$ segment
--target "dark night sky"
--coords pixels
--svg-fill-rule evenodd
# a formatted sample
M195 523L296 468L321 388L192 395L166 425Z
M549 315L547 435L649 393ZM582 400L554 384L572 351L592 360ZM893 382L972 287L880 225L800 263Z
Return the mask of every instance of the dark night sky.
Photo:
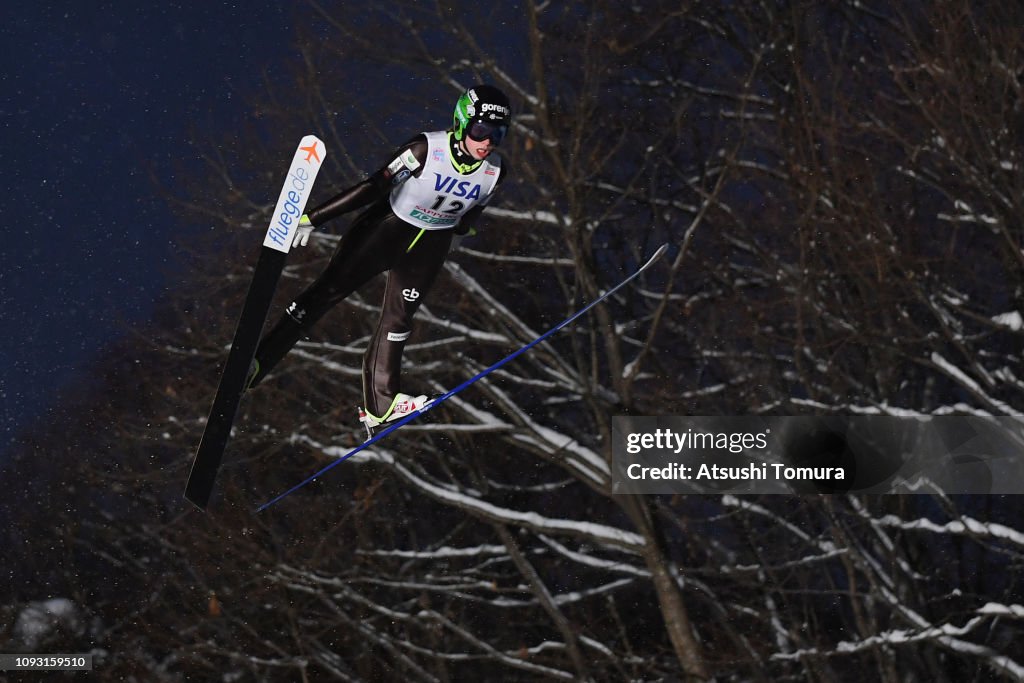
M5 216L0 254L0 320L5 337L0 347L0 399L2 427L0 454L29 420L45 415L57 391L69 385L111 340L124 333L126 325L148 319L166 283L168 265L175 262L170 233L174 224L149 175L152 168L166 183L173 168L196 160L199 151L188 143L190 128L220 126L246 118L245 100L267 76L283 72L287 61L294 58L294 16L287 3L267 3L268 9L256 9L257 3L164 3L143 10L138 3L62 3L50 8L44 3L22 3L6 12L2 23L3 63L0 73L0 120L3 128L0 155Z

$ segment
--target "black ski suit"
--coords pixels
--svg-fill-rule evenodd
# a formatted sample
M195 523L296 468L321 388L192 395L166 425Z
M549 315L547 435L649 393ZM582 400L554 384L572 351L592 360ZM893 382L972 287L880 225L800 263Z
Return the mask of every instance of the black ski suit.
M363 358L363 393L367 412L381 417L401 390L400 375L402 352L411 331L412 318L440 273L454 234L464 234L478 218L495 187L504 178L504 171L487 173L496 177L489 191L458 217L430 211L452 225L427 229L397 216L391 201L395 188L426 171L428 155L434 155L433 169L437 169L443 152L436 143L432 150L424 133L401 146L391 158L395 160L369 177L308 212L309 221L317 227L342 214L366 207L342 238L328 266L318 278L290 304L278 323L261 341L256 353L258 371L249 386L259 383L325 313L379 273L388 272L380 320ZM442 191L458 188L458 178L464 177L455 164L463 164L462 172L475 170L481 165L458 148L453 136L448 134L446 167L455 180L435 181L439 192L432 208L442 205ZM493 151L487 161L501 165ZM410 152L417 162L408 161ZM465 204L445 197L454 204ZM419 163L413 171L408 167Z

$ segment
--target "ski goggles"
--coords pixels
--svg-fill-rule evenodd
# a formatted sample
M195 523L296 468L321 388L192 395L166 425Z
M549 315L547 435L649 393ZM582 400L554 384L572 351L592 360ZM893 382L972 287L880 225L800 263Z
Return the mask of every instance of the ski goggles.
M482 121L475 121L469 127L466 134L472 139L478 141L489 140L495 145L500 145L508 131L508 125L497 125Z

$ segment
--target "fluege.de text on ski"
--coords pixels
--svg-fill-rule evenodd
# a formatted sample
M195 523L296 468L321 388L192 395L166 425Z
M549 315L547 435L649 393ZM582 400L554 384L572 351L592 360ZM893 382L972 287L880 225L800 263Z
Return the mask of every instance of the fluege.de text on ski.
M289 173L284 202L269 229L267 236L275 243L282 246L290 239L292 226L298 222L301 215L310 174L306 168L298 166Z

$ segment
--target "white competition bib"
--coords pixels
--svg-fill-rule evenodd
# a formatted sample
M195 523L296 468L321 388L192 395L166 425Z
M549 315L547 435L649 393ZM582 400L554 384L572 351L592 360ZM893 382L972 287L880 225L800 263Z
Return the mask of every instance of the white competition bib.
M487 202L501 172L500 157L494 156L494 163L487 158L470 174L462 174L456 171L451 161L448 136L448 132L426 132L428 148L427 159L419 177L411 177L392 191L390 197L391 208L398 217L416 227L429 230L451 228L457 225L463 215L475 205Z

